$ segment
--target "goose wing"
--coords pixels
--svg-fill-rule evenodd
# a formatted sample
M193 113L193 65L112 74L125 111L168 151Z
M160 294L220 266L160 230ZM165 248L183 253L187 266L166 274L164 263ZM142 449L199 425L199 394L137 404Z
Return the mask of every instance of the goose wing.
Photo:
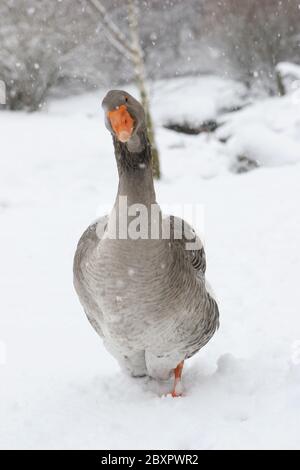
M172 242L178 245L185 250L186 258L195 270L196 275L203 277L206 271L206 257L204 248L201 240L194 230L187 222L180 218L175 216L168 216L167 221L170 225L170 237Z
M103 338L103 334L98 319L103 316L98 304L94 301L92 293L91 293L88 280L89 276L88 269L94 255L94 250L101 240L106 228L108 220L108 216L107 215L100 218L94 223L87 228L79 240L74 259L73 268L73 280L75 289L89 321L98 334Z
M205 295L202 290L204 298L203 306L205 313L201 327L201 334L197 338L193 338L192 343L187 348L189 351L187 357L190 357L200 350L210 339L219 327L219 309L212 290L205 277L206 265L206 258L203 244L193 228L185 221L178 217L169 216L170 230L170 234L171 242L177 245L178 258L184 256L186 266L192 267L195 276L204 287Z

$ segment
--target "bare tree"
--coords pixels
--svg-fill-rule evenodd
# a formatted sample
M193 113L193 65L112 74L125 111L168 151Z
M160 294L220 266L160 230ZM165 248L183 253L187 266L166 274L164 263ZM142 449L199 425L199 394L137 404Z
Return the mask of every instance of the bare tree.
M212 0L205 4L204 21L204 32L207 45L214 46L219 50L220 55L217 61L218 70L221 63L223 68L243 82L250 88L258 88L267 91L270 95L283 93L280 81L275 69L278 62L285 60L299 61L299 41L296 34L299 30L300 10L295 0L248 0L244 2L237 0Z
M140 95L141 101L145 111L147 122L147 129L150 142L152 148L153 162L153 174L155 178L160 179L160 171L159 154L155 140L153 123L150 110L149 97L146 86L145 67L144 60L139 31L139 8L136 0L128 0L128 22L130 33L130 40L109 17L106 8L100 0L87 0L97 11L99 15L106 34L111 43L117 51L128 59L132 64L134 68L134 76Z
M55 3L44 0L37 2L26 0L15 0L14 2L10 1L0 2L0 40L1 44L0 55L0 79L5 82L7 90L7 98L6 107L13 110L24 109L32 111L39 109L42 105L49 91L64 74L65 66L76 49L80 47L78 39L80 32L77 24L77 38L73 33L75 26L71 23L73 3L67 2L60 3L58 8ZM82 17L80 27L85 23ZM66 26L66 18L69 18L69 22Z

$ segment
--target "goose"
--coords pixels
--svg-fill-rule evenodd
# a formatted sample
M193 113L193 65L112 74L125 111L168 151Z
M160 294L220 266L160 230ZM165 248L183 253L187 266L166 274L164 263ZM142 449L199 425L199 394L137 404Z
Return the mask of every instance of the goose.
M164 216L156 200L151 163L151 148L147 134L145 111L140 103L126 91L112 90L107 93L102 103L105 116L105 124L112 136L119 178L117 194L111 213L100 218L88 227L79 240L74 259L74 287L89 321L103 341L105 347L117 360L122 369L133 377L149 377L158 381L164 381L174 377L174 383L171 393L173 397L182 396L181 378L184 361L198 352L212 337L219 326L219 312L217 303L205 279L206 259L202 242L191 226L178 217ZM156 216L149 217L150 212Z

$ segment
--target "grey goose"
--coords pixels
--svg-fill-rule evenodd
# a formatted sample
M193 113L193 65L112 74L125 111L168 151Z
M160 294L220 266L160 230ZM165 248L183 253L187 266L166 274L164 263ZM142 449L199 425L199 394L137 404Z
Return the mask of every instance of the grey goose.
M219 313L217 304L205 280L206 260L203 246L199 238L188 224L177 217L163 215L156 201L151 164L151 148L147 134L145 114L142 105L128 93L118 90L110 90L101 104L105 113L105 123L112 136L119 177L117 196L111 214L104 216L88 227L79 240L74 260L74 286L89 321L103 341L106 348L118 361L122 369L134 377L148 376L157 380L166 380L174 374L174 385L171 394L175 397L181 395L181 375L184 361L194 355L211 339L219 325ZM157 215L136 222L137 217L151 212ZM192 248L187 249L188 243L192 243Z

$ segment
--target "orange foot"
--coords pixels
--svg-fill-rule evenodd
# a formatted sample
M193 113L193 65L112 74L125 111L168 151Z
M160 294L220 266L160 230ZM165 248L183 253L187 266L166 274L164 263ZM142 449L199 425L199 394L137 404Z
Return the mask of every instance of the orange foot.
M181 383L181 378L184 362L183 360L182 362L180 362L174 370L174 377L175 375L174 385L173 389L171 393L172 397L180 397L182 396Z

